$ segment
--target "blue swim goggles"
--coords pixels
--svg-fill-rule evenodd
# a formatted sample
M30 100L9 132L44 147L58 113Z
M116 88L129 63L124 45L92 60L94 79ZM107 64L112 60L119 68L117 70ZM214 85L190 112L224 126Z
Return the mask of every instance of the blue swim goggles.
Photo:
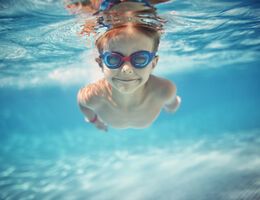
M138 51L133 53L129 56L124 56L120 53L116 52L104 52L104 53L100 55L100 57L107 67L111 69L116 69L120 67L121 67L122 64L127 61L131 63L135 68L143 68L147 66L155 56L156 53L143 50L142 51Z

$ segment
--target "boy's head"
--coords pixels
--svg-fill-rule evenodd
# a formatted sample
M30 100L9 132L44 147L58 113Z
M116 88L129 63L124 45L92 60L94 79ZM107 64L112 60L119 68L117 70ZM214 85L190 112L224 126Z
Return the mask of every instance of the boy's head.
M126 24L113 28L102 35L96 40L96 46L100 54L101 53L102 53L105 47L106 47L112 42L116 42L119 38L126 37L130 38L135 36L138 33L148 37L152 39L153 45L153 50L155 53L158 49L159 44L160 40L160 34L155 28L147 26L148 25L132 24Z
M157 31L149 27L130 25L127 26L122 26L114 28L108 31L96 40L96 45L100 53L100 57L96 59L103 72L106 79L113 87L121 92L125 93L129 93L133 92L138 88L146 83L148 80L152 71L156 65L159 57L155 55L158 48L160 36Z

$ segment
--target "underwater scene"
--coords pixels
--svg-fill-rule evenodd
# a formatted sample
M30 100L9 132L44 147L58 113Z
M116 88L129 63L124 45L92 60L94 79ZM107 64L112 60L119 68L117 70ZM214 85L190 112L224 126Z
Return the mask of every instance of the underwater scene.
M163 108L150 126L142 128L119 128L107 125L108 131L98 130L93 123L87 123L78 105L77 96L79 89L102 78L104 74L95 60L99 55L94 42L105 28L111 29L111 20L106 13L107 4L97 9L92 5L87 9L88 3L97 1L13 0L0 0L0 191L0 200L27 200L31 199L56 200L254 200L260 199L260 28L260 2L255 0L210 0L206 1L192 0L172 0L131 1L134 3L144 3L155 13L152 17L147 10L141 12L136 5L119 7L123 13L128 13L125 9L137 9L138 15L147 26L154 26L162 33L158 52L159 60L152 74L171 81L177 88L177 95L181 97L181 104L176 112L166 112ZM113 28L117 22L123 19L120 15L115 17L113 12ZM152 106L144 112L139 115L149 115ZM116 118L112 112L105 115L109 118ZM115 11L114 5L108 4Z

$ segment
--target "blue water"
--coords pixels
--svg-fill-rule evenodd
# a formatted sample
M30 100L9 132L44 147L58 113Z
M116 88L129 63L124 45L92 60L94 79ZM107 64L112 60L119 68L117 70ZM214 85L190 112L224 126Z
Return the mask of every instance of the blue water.
M259 110L260 94L260 5L258 1L227 0L191 1L178 0L157 6L159 14L168 20L159 50L160 60L154 74L175 81L183 103L176 114L170 114L162 111L159 117L151 127L144 129L114 129L110 126L108 133L100 132L89 124L85 123L76 103L76 94L79 88L102 76L98 67L93 60L95 53L92 40L86 42L86 38L79 36L81 19L68 14L61 1L48 0L0 1L0 177L0 199L17 199L136 200L255 200L260 198L260 114Z

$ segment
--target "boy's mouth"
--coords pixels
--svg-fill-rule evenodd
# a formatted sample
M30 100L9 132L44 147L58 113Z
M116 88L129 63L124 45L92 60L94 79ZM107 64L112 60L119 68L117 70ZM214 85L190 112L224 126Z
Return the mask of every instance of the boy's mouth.
M125 79L113 78L114 80L122 82L131 82L139 80L140 79Z

